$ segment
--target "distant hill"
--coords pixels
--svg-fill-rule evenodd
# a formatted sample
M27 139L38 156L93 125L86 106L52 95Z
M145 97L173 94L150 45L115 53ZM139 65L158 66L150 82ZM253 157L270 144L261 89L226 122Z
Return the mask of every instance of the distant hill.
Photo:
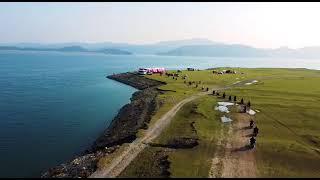
M203 38L192 38L194 39L189 39L170 41L164 41L156 43L150 44L142 44L142 45L123 43L106 42L96 43L82 43L78 42L62 43L47 44L31 43L0 43L0 46L12 46L22 48L42 48L51 49L51 48L55 49L72 46L80 46L88 50L93 51L99 51L102 49L118 49L123 51L127 51L132 53L141 54L155 54L159 52L165 52L182 46L191 45L204 45L215 44L217 43Z
M223 56L227 56L234 57L232 56L241 57L253 57L251 56L257 57L266 56L270 55L264 50L255 48L249 46L241 45L233 45L218 44L214 45L200 45L184 46L174 49L170 51L166 52L156 53L159 55L180 56L215 56L219 57Z
M110 49L104 49L95 51L95 52L99 52L107 54L122 55L131 55L132 53L127 51L116 49L108 48Z
M86 52L101 53L115 55L130 55L133 53L124 50L116 49L107 49L93 50L89 50L80 46L70 46L59 48L43 48L25 47L6 46L0 46L0 50L10 50L29 51L48 51L67 52Z
M256 48L244 45L237 45L218 44L214 45L201 45L185 46L179 47L169 51L156 53L157 55L176 56L204 56L227 57L271 57L292 58L320 58L320 47L307 47L296 49L292 49L284 47L279 48L275 49L264 49Z
M292 49L284 47L273 49L262 49L240 44L229 44L221 43L202 38L192 38L194 39L189 39L169 41L162 41L157 43L137 45L138 44L120 43L109 42L93 43L83 43L79 42L61 43L50 44L30 43L0 43L0 50L21 50L44 51L80 52L95 52L99 53L129 55L134 53L137 54L151 54L173 56L207 56L230 57L272 57L295 58L320 58L320 47L315 46L296 49Z
M68 46L70 47L66 47L55 49L51 49L54 50L58 51L73 52L88 52L88 50L84 48L83 48L80 46Z

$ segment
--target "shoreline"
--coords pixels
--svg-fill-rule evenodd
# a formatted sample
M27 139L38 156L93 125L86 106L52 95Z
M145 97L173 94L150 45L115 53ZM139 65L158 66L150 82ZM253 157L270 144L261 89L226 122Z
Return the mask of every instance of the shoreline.
M136 139L136 135L139 129L147 129L152 116L157 110L161 104L156 100L157 94L164 93L157 88L165 83L160 81L150 79L127 71L126 73L114 74L105 77L111 79L138 89L135 93L133 93L130 99L130 103L123 105L117 114L113 119L108 127L104 130L87 150L72 158L64 163L48 169L43 173L41 173L41 178L64 177L77 177L86 178L96 171L99 159L114 152L121 145L125 143L130 143Z

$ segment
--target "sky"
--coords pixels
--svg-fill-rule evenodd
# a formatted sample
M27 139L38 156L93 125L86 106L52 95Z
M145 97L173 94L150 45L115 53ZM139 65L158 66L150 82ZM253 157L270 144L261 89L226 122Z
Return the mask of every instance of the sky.
M0 7L0 43L17 43L24 42L47 43L80 42L94 43L99 42L121 42L137 44L148 44L162 41L198 38L204 38L214 41L233 44L244 44L260 48L276 48L281 47L298 48L308 46L320 46L320 3L316 2L303 3L295 2L217 2L154 2L98 2L94 3L84 2L30 2L26 3L20 2L1 2Z

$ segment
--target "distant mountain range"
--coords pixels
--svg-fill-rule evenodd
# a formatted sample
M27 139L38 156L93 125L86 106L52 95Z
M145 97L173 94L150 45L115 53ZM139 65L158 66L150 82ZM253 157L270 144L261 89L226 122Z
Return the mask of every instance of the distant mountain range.
M218 44L216 45L202 45L184 46L165 52L156 53L159 55L174 56L200 56L231 57L272 57L293 58L320 58L320 47L307 47L296 49L285 48L269 49L264 49L256 48L244 45L234 45Z
M257 57L266 56L269 54L266 54L265 50L249 47L251 46L239 45L232 45L220 44L217 44L213 45L193 45L183 46L166 52L158 53L156 54L160 55L181 56L215 56L219 57L223 56L238 57L253 57L251 56Z
M50 44L28 43L8 44L0 43L0 50L22 50L45 51L79 52L93 52L109 54L124 54L128 55L133 54L148 54L172 56L206 56L229 57L274 57L297 58L320 58L320 47L315 46L313 47L307 47L296 49L292 49L284 47L273 49L262 49L240 44L228 44L216 42L201 38L193 38L195 39L190 39L171 41L164 41L156 43L139 45L135 44L106 42L100 43L62 43Z
M58 48L52 48L38 46L36 47L28 46L30 47L25 47L7 46L0 46L0 50L11 50L30 51L49 51L68 52L87 52L100 53L116 55L131 55L132 53L127 51L116 49L110 48L95 50L89 50L80 46L69 46Z

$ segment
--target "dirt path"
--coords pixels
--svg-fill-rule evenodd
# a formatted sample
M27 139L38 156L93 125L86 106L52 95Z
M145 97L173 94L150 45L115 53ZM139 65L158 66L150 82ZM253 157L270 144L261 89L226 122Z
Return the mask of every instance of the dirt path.
M257 171L255 157L255 149L248 149L246 145L248 145L250 136L253 130L246 127L249 125L250 115L243 113L236 113L234 121L228 125L228 131L225 136L220 131L220 139L217 143L218 150L216 152L212 161L212 165L209 173L209 177L213 178L218 177L228 178L241 177L257 177ZM223 131L222 127L221 131ZM218 153L222 151L222 153Z
M89 178L94 178L113 177L117 177L145 147L147 147L150 142L158 136L159 136L164 129L170 122L175 115L180 109L183 105L200 97L205 95L212 94L212 89L207 92L201 92L187 98L183 100L177 104L169 111L165 114L158 120L156 122L153 126L148 129L143 138L138 138L130 144L128 148L103 169L98 170L89 176ZM217 91L226 90L237 85L231 85L221 88L213 88Z
M170 122L174 116L179 110L183 105L200 97L204 95L210 94L210 90L209 92L202 92L192 96L183 100L177 104L169 111L160 118L153 126L148 129L144 137L143 138L139 138L132 142L126 150L119 156L112 161L105 169L99 170L94 173L89 177L91 178L106 177L115 177L119 175L130 163L147 145L149 143L158 136L160 135L163 130Z

